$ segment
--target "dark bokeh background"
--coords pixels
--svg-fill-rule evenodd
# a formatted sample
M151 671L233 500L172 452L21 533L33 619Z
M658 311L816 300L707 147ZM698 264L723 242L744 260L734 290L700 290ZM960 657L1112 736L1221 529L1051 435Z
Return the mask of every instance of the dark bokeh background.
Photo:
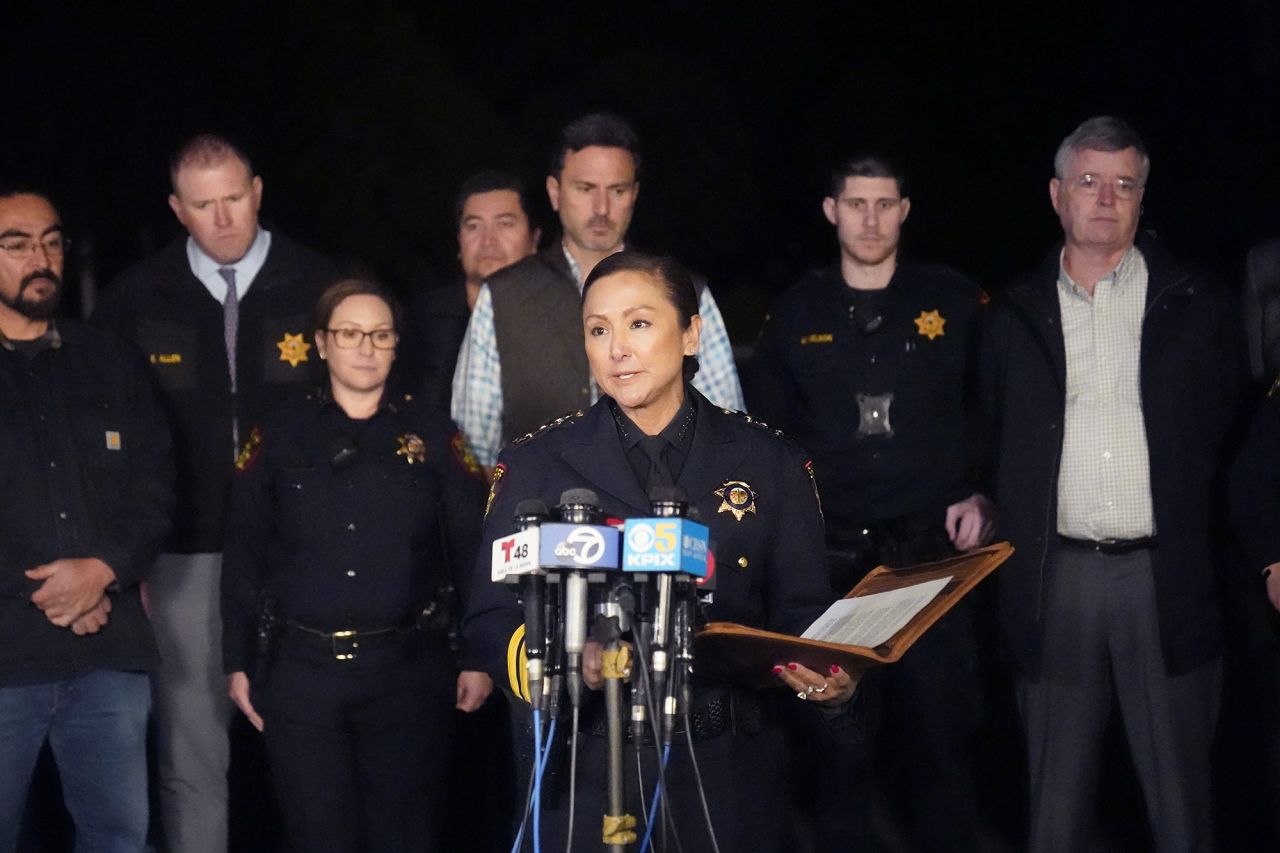
M769 298L835 249L818 206L829 165L853 149L873 147L898 154L912 177L913 212L906 245L917 256L954 263L990 287L1037 260L1057 233L1045 189L1056 143L1084 117L1105 111L1127 116L1146 135L1155 160L1144 217L1185 255L1235 282L1249 244L1280 229L1275 158L1280 142L1280 7L1269 0L1228 0L1207 4L1083 0L1079 3L951 2L529 4L514 13L484 2L54 3L6 9L3 19L5 116L0 165L4 177L53 188L82 250L79 270L102 282L178 232L165 203L167 154L185 135L213 127L243 139L266 183L267 222L405 290L441 282L454 272L452 196L465 174L492 165L513 167L540 187L548 148L558 127L585 111L609 107L631 118L644 138L647 160L633 238L646 246L675 252L710 276L737 342L751 340ZM546 226L552 217L539 189L538 212Z
M1080 120L1105 111L1125 116L1145 134L1154 158L1143 218L1186 257L1237 285L1248 246L1280 231L1280 4L1272 0L1027 2L1023 0L808 2L521 4L516 12L494 3L308 0L19 4L0 0L0 180L51 190L77 243L70 282L108 283L121 269L180 233L166 204L168 155L180 140L203 129L223 130L244 142L266 184L264 218L269 225L407 291L445 282L456 272L452 199L462 177L485 166L515 169L532 182L540 225L555 231L541 186L549 148L560 125L588 111L611 108L633 120L647 153L633 239L643 246L675 253L710 276L736 343L750 343L770 299L810 266L833 258L835 241L818 208L830 165L856 149L877 148L896 155L911 175L907 252L956 265L990 288L1037 261L1060 233L1046 198L1054 148ZM1225 709L1219 825L1228 849L1253 849L1260 814L1275 811L1249 762L1252 733L1275 722L1243 717L1256 703L1236 698ZM1141 802L1132 781L1105 790L1102 804L1141 838ZM236 812L237 849L272 849L272 824L259 815ZM1019 838L1018 807L1010 805L1006 838ZM1255 659L1242 654L1234 663L1246 682ZM1262 606L1253 588L1241 597Z

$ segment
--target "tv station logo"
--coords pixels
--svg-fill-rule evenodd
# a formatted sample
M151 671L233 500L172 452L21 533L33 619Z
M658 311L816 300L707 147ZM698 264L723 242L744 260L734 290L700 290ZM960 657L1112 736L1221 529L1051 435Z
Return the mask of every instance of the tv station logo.
M540 569L538 558L539 548L539 528L532 528L496 540L492 543L491 560L491 580L495 582L514 581L518 576L539 573Z
M566 539L555 546L554 553L558 557L571 559L580 565L588 566L597 564L603 556L605 549L604 539L600 532L588 527L581 527L571 532Z
M685 519L630 519L625 522L623 565L624 570L639 572L675 572L705 577L707 573L708 530L704 525Z
M547 523L540 527L541 539L538 550L539 561L543 567L550 568L585 569L590 568L615 569L619 566L620 532L612 527L561 523Z

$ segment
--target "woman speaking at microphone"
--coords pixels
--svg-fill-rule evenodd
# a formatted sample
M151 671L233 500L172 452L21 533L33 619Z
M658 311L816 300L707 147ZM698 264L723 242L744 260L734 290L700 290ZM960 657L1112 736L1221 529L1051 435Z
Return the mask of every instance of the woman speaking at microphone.
M701 327L696 291L689 273L673 260L624 251L599 262L584 284L582 317L587 360L602 397L588 410L555 421L505 449L494 472L482 546L514 531L513 512L520 502L535 498L553 507L566 489L587 488L594 492L606 517L622 518L651 516L649 497L655 486L677 486L710 532L716 559L716 589L706 617L793 634L801 633L829 604L823 527L816 490L800 448L744 415L717 408L691 387ZM690 714L694 746L720 851L785 850L787 753L781 721L784 704L803 699L835 727L853 725L848 709L856 684L838 667L819 672L781 660L774 670L779 690L759 691L694 677ZM489 560L482 553L464 632L476 657L520 695L519 658L524 616L510 587L489 582ZM597 693L584 702L580 724L574 828L574 849L599 849L605 794L604 704ZM694 774L682 734L666 768L667 798L684 851L711 849ZM568 767L543 779L543 840L551 850L562 846L567 829ZM628 748L626 812L639 818L657 779L652 763L644 769L646 791L636 791L635 750ZM600 659L589 644L583 667L588 687L600 686Z
M448 417L406 395L392 395L386 385L398 338L398 310L392 295L373 283L347 279L323 292L315 309L314 352L328 367L328 382L316 394L283 404L249 434L236 465L223 575L224 658L232 699L262 733L291 849L299 851L423 851L444 849L438 840L453 707L472 712L484 702L493 684L482 671L456 672L448 644L445 588L455 572L465 578L474 559L484 489L475 466ZM305 358L309 346L298 338L293 355Z

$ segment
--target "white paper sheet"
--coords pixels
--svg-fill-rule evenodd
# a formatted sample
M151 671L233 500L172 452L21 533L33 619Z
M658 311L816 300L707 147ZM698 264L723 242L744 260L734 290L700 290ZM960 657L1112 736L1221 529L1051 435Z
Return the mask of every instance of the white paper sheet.
M943 590L953 578L949 576L890 591L838 600L802 634L803 638L846 645L875 647L890 639Z

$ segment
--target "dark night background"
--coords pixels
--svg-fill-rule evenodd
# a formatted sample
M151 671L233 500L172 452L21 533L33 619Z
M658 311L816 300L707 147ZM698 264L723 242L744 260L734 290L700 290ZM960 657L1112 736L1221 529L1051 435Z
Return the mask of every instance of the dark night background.
M265 222L336 257L353 270L370 269L403 290L438 284L454 273L452 198L462 177L488 165L513 168L530 179L543 228L554 225L541 185L548 150L560 125L585 112L606 107L631 118L642 136L647 162L632 236L641 245L674 252L710 276L737 343L751 341L768 300L809 266L833 258L834 240L818 209L827 171L842 155L868 146L896 154L908 169L914 205L905 247L916 256L955 264L991 288L1039 259L1059 232L1045 192L1055 146L1083 117L1108 111L1128 117L1145 135L1154 157L1144 219L1185 256L1236 283L1248 245L1280 229L1274 156L1280 148L1280 8L1269 0L1231 0L1210 4L965 2L528 4L515 13L487 3L310 2L49 4L5 12L6 117L0 164L5 178L53 189L80 247L78 269L104 284L126 265L179 233L167 205L167 156L179 140L198 130L221 129L244 141L266 183Z
M513 169L530 181L539 225L556 231L541 185L555 131L582 113L609 108L631 119L642 137L646 159L633 233L636 244L676 254L709 276L736 344L752 341L769 301L810 266L834 259L835 239L819 208L830 166L853 151L872 148L894 155L908 169L913 206L904 248L918 257L953 264L991 288L1038 261L1060 233L1046 195L1055 147L1083 118L1104 112L1125 116L1145 135L1154 161L1142 219L1182 255L1238 287L1248 247L1280 232L1280 3L1270 0L1220 0L1216 3L988 0L813 3L807 2L530 4L370 2L48 2L38 6L0 1L0 78L4 83L0 181L51 190L77 245L68 284L90 279L104 287L121 269L180 234L166 203L168 154L182 139L200 130L223 130L244 143L265 183L263 218L267 225L333 256L352 272L371 271L405 292L445 282L456 273L453 198L463 177L486 166ZM1246 849L1266 795L1248 796L1246 734L1227 743L1220 824L1234 849ZM1103 797L1133 827L1142 805L1132 783Z

